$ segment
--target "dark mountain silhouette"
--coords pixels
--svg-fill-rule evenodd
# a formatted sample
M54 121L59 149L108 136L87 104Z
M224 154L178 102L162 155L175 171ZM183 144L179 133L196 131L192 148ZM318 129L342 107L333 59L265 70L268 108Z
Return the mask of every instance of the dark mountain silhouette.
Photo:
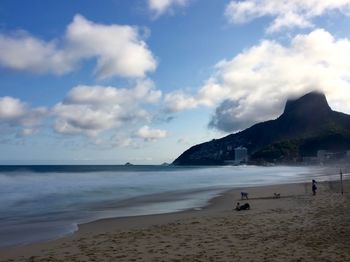
M350 150L350 115L334 111L329 106L324 94L316 92L311 92L297 99L287 101L283 114L276 119L256 124L246 130L204 143L193 146L178 157L173 163L176 165L217 165L224 164L226 160L234 160L234 148L240 146L246 147L251 161L262 162L279 162L297 161L304 156L314 156L321 149L335 151L346 150Z

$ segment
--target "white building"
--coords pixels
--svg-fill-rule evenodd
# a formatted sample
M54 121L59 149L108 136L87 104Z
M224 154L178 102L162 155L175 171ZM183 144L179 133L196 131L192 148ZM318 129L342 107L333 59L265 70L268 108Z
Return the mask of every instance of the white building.
M243 147L239 146L241 147L238 147L234 149L235 157L235 163L238 164L243 162L247 162L248 160L248 155L247 148Z
M318 150L317 153L317 158L319 162L324 162L326 159L327 155L327 151L325 150Z

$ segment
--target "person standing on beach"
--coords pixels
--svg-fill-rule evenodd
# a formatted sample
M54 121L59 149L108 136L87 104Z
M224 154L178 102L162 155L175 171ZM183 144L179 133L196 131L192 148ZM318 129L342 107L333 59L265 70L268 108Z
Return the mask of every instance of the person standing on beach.
M344 191L343 188L343 174L341 168L340 171L340 176L341 190L341 191L342 196Z
M312 180L312 189L313 195L316 195L317 185L316 186L317 182L314 180Z

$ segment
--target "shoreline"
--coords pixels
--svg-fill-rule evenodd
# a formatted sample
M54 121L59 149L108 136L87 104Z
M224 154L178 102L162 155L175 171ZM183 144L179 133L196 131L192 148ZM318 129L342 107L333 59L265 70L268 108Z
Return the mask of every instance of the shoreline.
M113 224L114 228L126 229L147 226L152 226L159 216L160 223L166 223L166 218L173 219L177 216L181 218L194 215L207 215L215 211L227 211L227 207L231 204L233 211L235 202L243 201L247 202L247 200L240 200L239 198L241 190L250 192L252 190L263 194L267 191L278 191L281 187L286 188L296 186L303 186L306 193L311 192L311 183L305 182L293 182L291 183L243 187L236 187L228 189L209 199L204 206L177 211L155 214L140 215L119 217L103 218L84 223L77 224L77 230L68 235L56 239L23 245L24 246L40 244L59 240L67 237L71 237L80 232L91 232L90 227L102 228L98 230L103 230L107 224L109 225ZM272 195L267 195L263 197L253 198L249 197L249 200L255 200L264 199L269 200L274 199ZM344 183L350 184L350 173L343 174L345 178ZM323 184L327 183L337 183L337 180L327 180L327 181L318 182ZM283 196L280 198L292 197L297 195L291 195L289 196ZM139 223L142 219L146 221L145 223ZM20 246L9 247L11 248L22 247ZM305 189L305 184L310 188ZM131 221L136 221L137 223L131 223Z
M345 207L349 207L350 180L344 180L346 194L342 196L332 191L339 186L337 181L330 181L319 183L319 194L313 197L311 193L310 183L300 183L244 188L250 195L250 200L242 200L242 203L249 202L252 208L250 211L237 212L232 210L236 202L240 200L240 188L230 189L218 196L211 199L206 206L199 210L190 209L178 212L162 214L103 219L79 225L77 231L70 235L55 240L26 245L0 249L0 261L43 261L56 261L61 259L73 261L89 260L93 257L97 260L103 260L106 255L106 246L112 248L107 257L120 261L129 260L138 254L137 260L161 260L170 257L178 257L182 254L177 254L175 249L167 254L163 253L168 249L161 248L158 253L149 250L156 250L163 243L151 244L144 236L152 237L157 236L155 240L164 238L164 234L176 234L180 232L186 236L190 242L194 242L198 245L205 241L209 232L220 224L224 225L228 224L233 227L238 226L233 232L242 230L247 236L251 230L254 239L262 233L254 223L249 223L250 220L257 220L256 223L262 225L260 220L269 221L276 220L275 216L288 215L285 219L290 219L288 213L295 213L294 216L298 216L301 211L305 213L303 219L308 220L308 209L314 211L315 207L321 209L326 215L335 216L327 213L328 209L322 210L327 207L327 202L331 196L338 199L342 199L344 206L344 210L338 210L346 213L346 218L350 218L349 211ZM226 243L227 238L231 238L217 228L220 232L212 233L219 246ZM182 243L177 243L177 238L165 241L167 245L181 247ZM133 241L140 242L133 252L129 252ZM350 238L349 226L343 235L348 242ZM273 192L281 193L281 198L273 199ZM204 234L198 227L204 226L208 232ZM231 241L237 244L243 240L236 236L237 241ZM350 251L344 253L346 258L350 258ZM309 206L313 202L322 205ZM227 259L233 259L231 252ZM341 244L335 241L332 246ZM191 253L192 248L184 250ZM202 255L204 250L200 249Z
M52 227L40 231L40 225L27 225L23 222L24 227L13 227L12 233L10 230L6 231L6 227L3 235L0 249L17 246L23 246L43 242L55 240L72 234L78 230L78 224L86 223L110 217L114 218L119 217L139 216L149 214L155 214L179 212L190 207L204 207L210 199L214 196L221 193L228 188L227 184L218 182L220 186L215 191L213 187L185 190L183 191L179 190L171 191L164 193L161 192L140 197L135 197L120 201L115 201L118 197L106 201L102 201L94 206L92 204L91 214L86 216L82 215L81 219L71 220L67 216L67 223L52 230ZM270 177L268 175L258 183L249 183L249 179L243 183L238 183L234 186L242 188L249 186L253 187L258 186L266 186L263 184L288 183L303 182L296 176L288 182L289 178L285 179L280 177L277 180L268 182ZM316 175L317 180L333 179L334 173L323 168L321 169L313 169L313 175ZM298 174L304 177L311 171L307 169L298 169ZM283 171L292 176L297 173L291 172L289 169L286 170L282 168ZM157 206L152 206L152 201L159 204ZM266 173L275 172L275 170L263 172ZM171 200L175 200L173 207ZM178 200L180 200L180 204L176 205ZM182 200L188 203L181 203ZM79 216L79 212L74 215ZM166 204L169 200L170 205ZM40 202L41 198L36 200ZM202 190L203 196L200 195ZM227 179L227 171L226 173L226 181ZM136 207L139 209L132 209Z
M159 223L167 223L168 219L172 220L176 217L181 218L194 215L207 215L209 210L209 214L214 211L221 211L227 207L231 203L227 203L232 197L232 195L239 195L241 191L245 191L253 189L268 189L276 187L303 184L296 182L295 182L281 184L267 185L235 187L224 190L218 194L218 195L208 199L204 206L188 208L183 210L161 213L115 217L100 218L86 222L74 224L77 229L70 233L61 235L51 239L39 241L31 243L27 243L8 246L0 247L0 259L1 257L1 252L10 249L18 249L35 246L47 243L50 243L73 237L77 234L84 232L91 232L90 228L92 227L98 230L105 230L106 227L112 225L116 228L125 229L139 228L140 227L153 225L155 220ZM232 198L232 209L235 206ZM145 222L140 223L141 219Z

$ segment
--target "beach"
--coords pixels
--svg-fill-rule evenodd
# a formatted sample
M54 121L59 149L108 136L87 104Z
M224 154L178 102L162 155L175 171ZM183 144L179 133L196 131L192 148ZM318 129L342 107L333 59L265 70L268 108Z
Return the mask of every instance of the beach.
M240 188L232 189L213 199L204 208L167 214L105 219L81 225L76 233L57 240L23 246L0 249L0 261L350 261L350 184L347 179L344 184L344 195L340 195L340 184L336 181L319 183L316 197L312 195L310 183L301 183L247 188L243 190L249 193L249 200L240 200ZM250 204L251 209L246 211L233 211L236 201ZM277 199L273 197L273 193L280 193L281 197Z

